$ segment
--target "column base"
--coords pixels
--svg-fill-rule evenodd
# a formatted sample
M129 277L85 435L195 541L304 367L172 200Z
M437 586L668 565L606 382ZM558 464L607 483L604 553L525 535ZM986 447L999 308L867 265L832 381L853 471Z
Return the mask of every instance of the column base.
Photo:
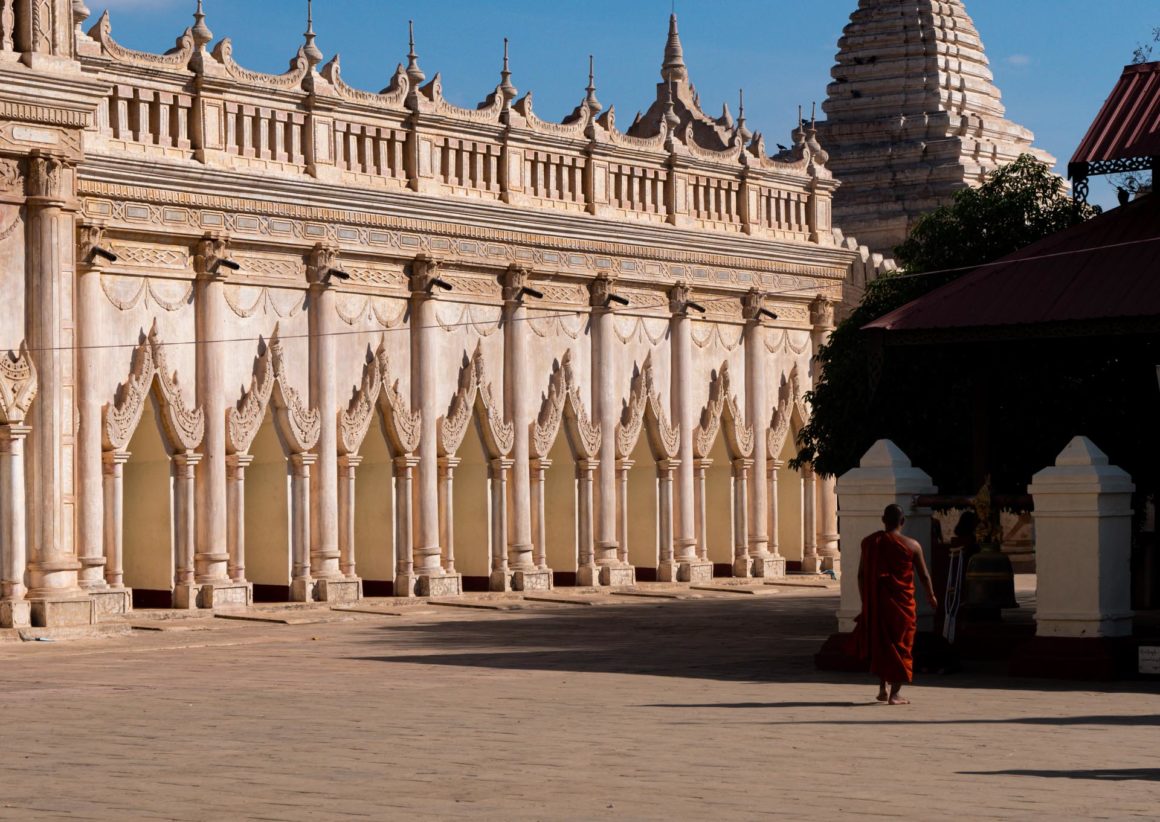
M822 557L818 556L803 557L801 569L803 574L819 574L823 572L824 568L824 561Z
M96 618L128 614L132 609L132 590L127 588L107 588L99 590L93 590L88 593L93 603Z
M765 556L758 556L751 558L751 573L753 577L762 578L784 578L786 574L786 559L782 556L770 554Z
M345 579L324 579L315 581L313 593L314 601L333 603L351 603L359 601L362 597L362 579L343 578Z
M394 577L393 584L393 597L409 598L417 596L418 577L413 574L398 574Z
M31 603L25 600L11 600L0 602L0 628L14 628L31 627Z
M29 600L31 607L31 622L33 627L46 627L50 628L61 627L91 625L95 623L96 619L92 600L86 596L63 599L35 599Z
M488 590L492 592L507 592L515 590L513 586L512 574L507 571L492 571L489 577L489 586Z
M199 591L196 601L197 607L205 609L222 608L244 608L253 604L253 588L251 583L240 581L230 581L218 583L204 583L199 586Z
M444 597L457 597L463 593L462 584L462 575L455 573L453 574L419 575L416 586L416 592L418 596L435 598Z
M840 557L824 556L821 559L821 568L822 572L832 572L836 575L840 575L841 566Z
M752 574L752 564L748 556L735 559L733 563L733 578L750 578Z
M610 587L630 587L635 585L635 568L629 564L614 566L610 565L600 566L599 582L601 586Z
M600 578L600 568L596 566L589 566L585 567L580 567L577 572L576 584L580 587L598 587L601 585Z
M552 572L547 569L535 569L533 570L516 570L512 575L512 589L516 591L550 591L552 587Z
M670 583L679 581L680 564L669 561L662 561L657 569L657 581L660 582Z
M314 601L314 591L317 581L310 577L291 580L290 591L290 602L310 602Z
M690 561L681 561L678 566L677 581L695 584L711 584L713 579L713 563L700 560L692 560Z

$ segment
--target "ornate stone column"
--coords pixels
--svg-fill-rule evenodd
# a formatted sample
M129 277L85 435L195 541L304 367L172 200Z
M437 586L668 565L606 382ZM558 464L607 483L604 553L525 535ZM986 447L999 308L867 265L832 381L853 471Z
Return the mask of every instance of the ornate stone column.
M437 325L435 297L432 290L438 277L438 266L432 259L420 256L413 261L410 279L411 301L411 375L412 409L418 409L421 416L421 434L418 448L416 541L414 560L417 593L426 596L446 596L461 594L461 581L457 574L441 566L439 473L437 427L440 415L437 392ZM448 566L453 569L453 556L448 556Z
M534 418L528 387L527 314L523 301L524 291L529 279L529 271L517 266L511 266L502 277L504 346L504 403L506 419L514 425L515 436L511 454L511 532L507 535L509 567L514 574L510 583L515 590L548 590L551 586L551 576L546 567L539 567L533 554L530 460L530 433Z
M818 553L821 559L821 570L840 571L840 562L838 510L835 476L819 477L817 492L820 512L818 523ZM820 296L811 303L810 314L813 330L811 335L814 357L822 346L828 343L835 326L833 304ZM816 363L811 368L815 384L820 377Z
M627 459L619 459L616 464L616 471L618 502L616 510L617 514L617 534L618 550L617 559L619 563L629 564L629 540L628 535L629 513L629 500L628 485L629 473L635 464L633 460Z
M27 426L14 423L0 424L0 628L25 627L31 625L31 608L26 599L25 575L27 564L24 442L30 431Z
M416 578L414 564L413 542L414 524L413 511L414 507L413 480L414 469L418 464L418 458L409 454L395 458L394 463L395 482L396 536L396 575L394 585L394 596L410 597L414 595Z
M545 474L552 464L551 459L539 458L531 461L530 472L531 486L530 490L531 496L532 533L534 546L534 561L537 569L551 572L547 565L546 550L545 490Z
M592 365L593 385L592 392L593 414L603 433L596 469L597 487L597 510L595 534L595 561L600 573L597 577L590 577L586 568L580 567L579 585L605 585L618 584L631 584L631 578L626 582L617 534L617 476L616 433L619 410L614 384L616 373L616 352L613 324L614 319L610 304L612 281L603 275L593 280L590 286Z
M491 542L491 562L490 591L506 591L512 588L512 581L507 550L508 518L507 491L508 473L514 460L507 458L489 460L489 476L492 527Z
M775 537L768 529L770 506L776 504L769 482L767 442L771 409L767 379L767 370L770 356L766 348L766 330L762 322L762 311L765 306L765 294L753 288L743 298L743 316L746 321L744 340L746 387L746 418L753 428L755 444L748 503L750 573L755 577L775 577L785 575L784 559L777 555Z
M732 464L733 494L734 510L733 514L735 539L733 572L735 577L745 578L750 576L751 566L749 555L748 508L748 494L750 471L754 464L754 459L734 459Z
M290 455L291 469L291 548L292 570L290 597L292 601L305 602L311 601L315 586L311 574L310 537L310 483L311 467L317 460L316 454L298 453Z
M102 342L99 311L104 301L101 291L102 258L92 251L102 243L103 227L97 224L81 223L77 230L77 276L76 299L77 321L77 402L79 423L77 433L77 529L78 555L81 565L79 583L81 588L90 591L108 588L104 573L103 471L102 402L97 382L99 365L96 349Z
M592 584L580 582L581 575L588 579L598 579L598 569L596 565L593 526L594 507L593 490L593 476L597 467L596 460L582 460L576 461L578 542L577 573L577 584Z
M707 560L708 537L706 495L707 471L712 465L712 459L698 458L694 460L694 492L695 530L700 548L698 555L700 559Z
M245 582L245 469L253 462L253 456L248 454L231 454L227 459L227 507L228 511L227 530L227 540L229 559L229 576L233 581Z
M108 451L103 453L103 519L105 562L104 568L107 585L114 589L124 589L123 570L123 467L131 456L129 452L121 451Z
M768 475L768 485L769 497L768 501L769 525L769 549L774 561L780 560L780 568L774 576L785 576L785 559L780 555L778 538L779 522L778 495L778 472L785 464L778 460L770 460L767 465Z
M672 518L661 515L659 519L659 552L658 579L675 579L676 567ZM657 462L658 494L658 507L661 512L672 510L673 498L673 475L678 465L678 460L663 459Z
M205 427L202 445L203 462L196 478L196 532L194 560L198 605L204 607L247 604L252 601L252 589L244 578L234 579L230 576L229 522L230 510L227 487L228 459L226 428L226 393L225 370L229 351L224 341L231 337L225 314L225 274L229 253L229 240L223 236L208 235L198 242L194 260L197 277L195 288L197 399L205 414Z
M698 536L696 530L695 454L693 444L693 437L697 422L697 410L694 406L692 389L694 374L692 347L691 321L688 315L691 290L684 282L676 284L669 292L670 324L670 342L672 357L670 388L673 422L679 433L678 463L675 478L675 546L678 580L684 582L703 583L712 581L712 564L701 558L698 549Z
M817 551L816 478L812 464L806 464L800 469L802 499L803 547L802 572L811 574L818 573L822 570L822 563Z
M333 271L337 269L338 250L320 243L310 252L307 273L310 284L308 317L309 327L310 404L320 411L320 428L315 467L311 474L311 575L318 584L315 597L322 601L357 601L359 586L357 579L346 580L342 569L339 545L339 496L337 421L339 409L335 377L336 355L335 321L336 315Z
M75 240L72 211L66 208L73 188L74 170L68 160L36 149L28 159L25 308L27 345L35 353L40 389L29 416L27 492L33 503L28 510L29 598L33 624L52 627L93 623L95 616L92 603L79 586L75 533L75 444L73 440L75 376L73 354L74 297L71 286Z
M198 590L195 574L196 529L195 514L195 489L196 467L203 457L199 453L185 452L176 454L172 457L174 485L173 493L175 570L174 583L174 608L198 608ZM213 607L211 601L204 606Z
M363 459L356 455L344 455L338 458L338 542L340 554L340 571L348 579L357 580L355 544L355 505L357 469Z
M455 545L454 522L454 471L461 461L456 457L438 457L439 538L442 549L442 567L445 573L456 573L454 550Z

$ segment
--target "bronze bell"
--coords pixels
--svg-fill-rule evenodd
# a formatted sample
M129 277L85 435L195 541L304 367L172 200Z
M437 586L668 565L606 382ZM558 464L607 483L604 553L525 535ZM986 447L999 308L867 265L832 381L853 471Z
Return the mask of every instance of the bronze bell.
M968 563L965 576L965 605L973 616L979 619L997 620L1001 618L1001 609L1019 607L1015 597L1013 567L1008 557L993 542L982 546L979 552Z

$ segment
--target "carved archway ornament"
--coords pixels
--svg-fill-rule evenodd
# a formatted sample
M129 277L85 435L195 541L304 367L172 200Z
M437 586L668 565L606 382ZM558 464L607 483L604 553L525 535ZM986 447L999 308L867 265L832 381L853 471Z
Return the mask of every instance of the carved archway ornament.
M203 408L190 408L186 401L175 372L169 369L163 344L159 339L155 320L149 332L134 350L128 378L119 388L115 401L104 407L102 432L103 446L106 451L125 451L141 419L147 399L151 392L159 407L161 423L167 446L177 452L191 451L200 446L204 433L205 420Z
M530 427L531 456L535 459L542 459L548 456L562 428L569 443L574 459L594 460L598 455L603 435L599 425L592 422L585 406L574 376L571 349L567 349L553 369L545 398L538 416Z
M719 432L724 431L725 443L731 459L741 459L751 457L754 446L754 433L752 427L746 423L735 394L731 392L729 365L726 361L713 376L710 385L709 400L701 414L700 423L694 431L694 454L701 459L708 458Z
M514 426L506 420L496 407L492 395L491 385L487 378L485 362L481 347L478 343L474 355L462 367L457 391L453 397L447 413L439 422L437 427L438 439L438 452L440 456L454 456L462 443L468 427L474 418L478 425L485 449L490 460L508 456L514 444Z
M245 391L235 407L228 409L226 413L227 451L232 454L244 454L248 452L265 416L267 408L273 403L274 421L289 452L293 454L309 452L317 443L320 433L320 416L317 410L306 407L297 391L289 385L286 375L283 349L279 334L279 328L277 324L268 342L259 344L259 355L256 360L250 388Z
M411 454L419 447L421 412L412 412L400 393L389 355L381 339L377 350L372 354L368 351L361 384L355 391L348 408L339 412L338 425L338 446L340 455L357 454L374 420L376 408L381 409L386 435L394 454L400 456Z
M787 438L792 430L799 431L808 424L810 416L798 367L794 366L790 373L788 380L783 383L779 391L779 401L773 415L767 435L767 447L769 459L778 460Z
M28 351L26 343L22 342L18 354L9 353L0 358L0 424L17 424L23 421L38 391L37 372Z
M679 425L671 425L655 388L651 353L646 356L643 364L632 380L629 398L623 410L616 432L617 458L627 459L632 453L643 430L646 434L655 459L674 459L679 451Z

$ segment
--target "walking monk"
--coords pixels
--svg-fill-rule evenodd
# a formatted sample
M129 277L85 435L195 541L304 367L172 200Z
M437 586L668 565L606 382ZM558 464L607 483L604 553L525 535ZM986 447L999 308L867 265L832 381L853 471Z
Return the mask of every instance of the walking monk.
M920 543L900 533L906 519L900 506L893 504L886 507L882 519L885 529L869 536L862 542L858 581L863 606L855 630L856 649L861 659L869 660L871 672L880 678L878 701L896 705L910 704L899 693L903 683L911 683L913 676L913 649L916 631L915 568L920 575L932 609L938 606Z

